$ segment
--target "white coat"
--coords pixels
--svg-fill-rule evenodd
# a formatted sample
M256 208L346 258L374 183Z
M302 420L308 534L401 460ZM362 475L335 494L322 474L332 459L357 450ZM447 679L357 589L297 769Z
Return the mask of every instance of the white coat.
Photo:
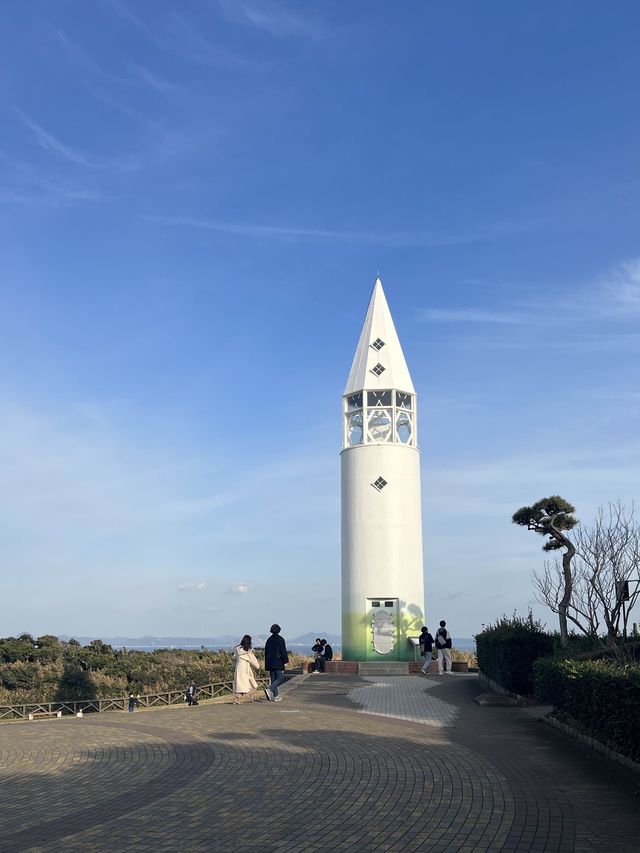
M249 693L253 690L257 689L257 682L251 669L259 670L259 663L252 650L245 651L241 645L235 648L234 656L235 658L235 667L233 689L235 694L245 693Z

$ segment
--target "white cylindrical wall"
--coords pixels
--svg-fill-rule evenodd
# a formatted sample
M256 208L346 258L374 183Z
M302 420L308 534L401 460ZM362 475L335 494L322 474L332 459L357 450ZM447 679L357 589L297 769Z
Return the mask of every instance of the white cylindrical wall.
M424 594L419 453L415 448L390 443L361 445L343 450L341 457L342 509L342 573L343 655L345 659L364 660L371 657L371 641L367 619L367 598L392 598L399 600L400 614L396 647L391 656L396 659L413 659L413 651L406 638L417 635L424 621ZM380 492L373 485L380 476L388 482Z

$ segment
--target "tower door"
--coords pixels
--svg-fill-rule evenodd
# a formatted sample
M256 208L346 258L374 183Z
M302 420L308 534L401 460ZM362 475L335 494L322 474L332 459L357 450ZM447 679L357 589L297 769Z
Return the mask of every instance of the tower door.
M376 660L383 656L393 656L397 640L397 625L398 599L373 598L367 600L369 640L368 645L368 659Z

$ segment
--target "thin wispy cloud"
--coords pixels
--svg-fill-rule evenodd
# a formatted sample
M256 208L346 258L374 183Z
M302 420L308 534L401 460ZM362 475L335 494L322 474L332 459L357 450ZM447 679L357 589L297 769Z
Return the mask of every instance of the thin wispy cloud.
M314 40L322 39L333 35L333 31L327 24L316 17L300 14L300 5L294 11L282 4L262 1L258 3L245 0L217 0L216 6L228 20L254 27L276 38L304 38Z
M182 592L200 591L206 588L206 584L203 580L198 582L186 583L178 585L178 590Z
M580 393L581 396L591 399L614 402L632 403L640 403L640 390L633 390L621 389L613 387L597 388L583 389Z
M130 62L126 64L139 84L143 84L163 95L173 95L178 91L178 87L174 84L168 81L156 72L136 62Z
M278 225L238 222L193 217L149 215L144 218L164 225L195 228L224 234L257 239L338 241L345 243L375 244L393 247L411 247L434 248L489 241L534 227L534 223L504 223L502 232L500 224L486 225L460 233L443 233L410 231L402 232L373 232L340 230L284 225Z
M96 170L128 171L137 168L139 164L136 158L109 159L96 158L79 149L67 145L17 107L13 109L24 124L32 133L39 147L48 153L56 156L67 162L80 167Z
M213 42L198 29L184 14L174 11L164 17L156 16L152 26L137 16L126 3L119 0L111 0L110 6L116 14L152 42L156 47L181 59L186 62L207 67L220 67L233 69L254 68L261 64L251 58L247 58L231 51L227 47Z
M67 58L81 68L105 84L112 84L130 86L132 82L127 78L106 69L101 66L91 54L75 41L70 38L67 33L60 29L56 29L51 35L54 40L62 49ZM84 82L81 77L80 82Z
M420 320L427 321L457 323L500 324L516 324L524 322L524 318L515 314L507 312L493 311L471 308L463 308L459 309L426 309L420 313Z
M640 258L632 258L617 265L604 279L604 289L610 300L609 305L626 312L640 313ZM602 307L608 307L606 301Z
M125 73L104 68L83 46L71 39L63 30L54 30L53 37L57 45L61 47L66 58L71 66L78 71L77 81L96 101L107 106L123 115L135 124L152 133L162 132L159 124L146 113L131 105L128 101L132 93L140 94L144 90L149 90L166 98L180 94L179 88L139 62L125 61L122 66Z
M616 332L588 335L575 334L570 337L562 337L548 332L542 324L532 325L527 335L498 336L476 335L465 337L460 336L442 341L440 345L444 347L452 347L456 349L520 351L539 350L543 341L546 351L578 353L585 354L632 351L637 351L640 341L640 333L623 334Z
M234 594L247 594L250 590L250 585L245 582L238 582L230 587L230 592Z
M105 194L95 183L87 171L83 176L87 179L82 181L67 179L61 176L51 177L29 163L12 158L0 151L0 164L3 168L5 185L0 192L0 204L17 204L27 207L53 207L77 203L102 201L106 198Z
M57 29L54 34L55 39L63 49L68 59L90 74L97 80L106 85L112 84L122 88L149 88L166 95L175 93L178 87L165 79L160 73L147 67L139 61L126 60L121 66L129 73L125 74L106 69L83 47L71 38L64 31Z

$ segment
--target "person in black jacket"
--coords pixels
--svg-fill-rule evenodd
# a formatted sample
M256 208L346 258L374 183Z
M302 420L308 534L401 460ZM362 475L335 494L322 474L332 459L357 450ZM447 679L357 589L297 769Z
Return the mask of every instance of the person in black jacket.
M332 660L333 656L333 651L331 646L326 639L322 639L323 651L322 655L325 663Z
M420 672L424 675L428 674L432 658L432 654L434 639L426 626L423 626L419 638L420 653L424 660L424 664Z
M265 695L269 701L281 701L281 697L278 694L278 687L284 680L284 670L286 665L289 661L285 641L280 635L281 628L277 623L271 626L271 635L267 640L265 644L265 670L269 671L271 679L271 683L269 688L265 688Z
M440 626L436 632L435 643L438 654L438 674L441 675L445 672L452 675L452 640L451 635L446 626L446 621L441 619ZM446 662L446 670L444 667Z
M321 664L320 660L322 653L322 643L320 638L316 638L315 644L313 645L312 650L314 655L314 659L313 666L311 670L312 674L316 674L320 672L320 668Z

